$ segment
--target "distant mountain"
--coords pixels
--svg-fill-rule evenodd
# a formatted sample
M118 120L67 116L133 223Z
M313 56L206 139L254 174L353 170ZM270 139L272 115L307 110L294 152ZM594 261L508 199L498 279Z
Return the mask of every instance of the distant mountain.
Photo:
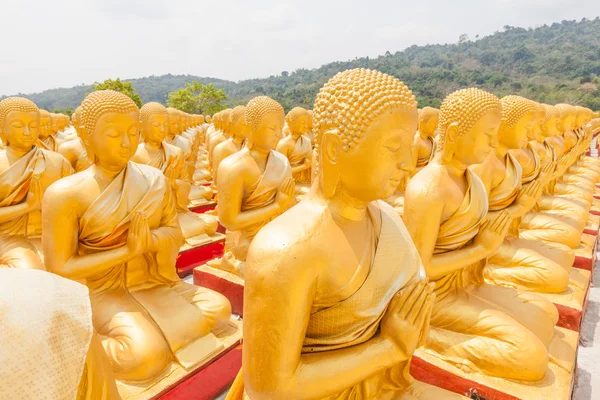
M223 88L229 97L229 106L244 104L254 96L269 95L276 99L288 110L295 106L311 107L315 96L322 85L337 72L356 67L372 68L394 75L406 83L416 95L420 106L439 106L446 95L459 88L474 86L488 90L498 95L519 94L535 100L548 103L567 102L587 106L596 110L600 109L600 17L593 20L565 21L532 29L505 26L503 31L471 42L464 34L458 44L414 46L400 52L390 53L374 58L365 57L343 62L334 62L315 69L301 69L262 79L254 79L237 82L186 75L162 75L130 80L144 102L155 101L164 103L169 92L183 87L185 82L196 80ZM78 86L70 89L54 89L26 96L45 109L75 108L90 90L90 86Z

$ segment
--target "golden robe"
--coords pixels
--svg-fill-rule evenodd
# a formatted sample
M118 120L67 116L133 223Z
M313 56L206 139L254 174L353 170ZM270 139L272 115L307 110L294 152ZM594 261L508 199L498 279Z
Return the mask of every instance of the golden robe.
M435 155L436 151L437 144L435 138L431 137L427 137L427 139L431 144L431 151L429 155L424 157L419 157L417 153L416 167L417 172L421 169L428 165Z
M37 146L43 149L55 152L58 152L59 143L55 137L51 135L50 135L45 139L38 139L37 144Z
M146 253L111 269L86 278L86 283L90 291L94 327L101 336L103 345L110 360L117 378L135 381L152 379L174 359L186 368L201 361L206 355L198 352L195 343L211 335L210 331L227 323L231 310L228 300L216 292L185 283L176 275L175 264L182 239L177 219L174 197L166 179L160 171L152 167L131 162L89 207L79 221L79 253L86 254L105 251L126 245L129 225L135 212L143 212L148 220L152 233L160 241L159 250L155 253ZM157 228L174 228L163 230Z
M296 142L293 150L288 157L291 167L296 167L304 164L306 159L312 159L312 146L310 140L304 136L300 136ZM293 175L294 181L298 184L310 184L311 180L310 175L310 169L305 169L304 171L298 172Z
M322 301L318 298L314 300L302 349L302 354L321 352L347 348L367 341L377 334L382 319L393 296L414 279L423 279L425 275L421 260L409 234L397 212L383 201L377 201L378 207L369 206L369 217L373 219L374 212L381 212L381 232L372 231L370 237L370 248L358 268L369 269L369 274L357 291L345 299ZM413 382L410 372L411 354L406 354L407 361L384 371L377 372L363 381L336 394L319 400L370 400L383 397L397 399L408 390ZM240 374L227 400L250 399L243 389L243 384ZM335 294L327 293L327 299L335 298ZM363 276L357 272L354 276Z
M527 240L520 238L518 228L521 222L518 218L512 224L510 233L496 253L489 258L489 263L484 272L486 282L496 285L510 287L523 290L556 293L564 292L568 285L568 271L574 262L574 254L564 247L553 244L545 243L539 240ZM505 159L506 170L505 176L501 183L490 190L489 197L489 211L500 211L511 205L517 198L521 189L522 170L516 159L508 152Z
M432 311L430 332L426 346L442 359L462 369L507 379L538 380L544 376L548 359L547 347L553 335L553 328L559 316L553 304L535 294L519 292L513 289L489 285L483 282L483 270L487 259L482 260L435 281L437 298ZM488 212L488 200L484 183L468 169L466 173L468 185L467 192L460 206L454 214L440 225L434 255L458 250L470 244L476 235Z

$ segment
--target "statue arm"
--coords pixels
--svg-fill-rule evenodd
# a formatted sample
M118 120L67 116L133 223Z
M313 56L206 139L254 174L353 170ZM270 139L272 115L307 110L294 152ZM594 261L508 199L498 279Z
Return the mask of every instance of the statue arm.
M372 375L408 360L408 355L402 357L389 341L378 335L364 343L343 349L303 355L302 349L310 314L312 300L315 296L318 260L305 258L307 252L314 258L314 253L283 248L275 249L268 237L255 238L248 256L245 279L245 299L252 299L252 307L245 307L244 317L245 321L243 359L245 388L250 397L255 400L286 399L300 400L327 397L359 383Z
M70 279L77 280L85 279L91 275L97 274L129 261L132 257L126 245L114 249L86 255L78 255L78 237L79 221L75 211L78 205L76 199L65 194L62 189L54 184L47 189L43 199L44 214L42 223L43 237L43 250L46 267L48 271Z
M489 256L491 252L477 244L473 243L458 250L437 254L433 254L439 231L444 205L442 201L442 193L434 193L427 188L419 190L409 183L405 197L405 204L404 219L406 226L421 257L426 272L431 281L435 281L449 274L467 267Z
M10 206L0 207L0 224L20 217L28 213L33 210L25 201L18 204Z
M219 220L227 229L235 231L246 229L265 220L275 217L285 210L278 203L274 202L264 207L246 211L241 211L242 204L242 200L244 193L244 171L237 172L233 165L225 164L228 160L224 160L219 167L218 174L219 180L218 193L219 215Z

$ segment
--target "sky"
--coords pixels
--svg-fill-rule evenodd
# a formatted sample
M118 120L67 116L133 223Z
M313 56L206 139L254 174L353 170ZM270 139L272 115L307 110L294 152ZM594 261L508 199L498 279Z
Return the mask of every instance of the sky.
M456 43L460 35L466 33L472 39L502 30L504 26L534 27L555 22L600 16L600 0L361 0L306 0L300 1L272 0L32 0L3 2L1 9L0 95L37 92L53 88L89 84L111 78L129 79L171 73L235 80L266 77L301 68L317 68L325 63L400 51L412 45Z

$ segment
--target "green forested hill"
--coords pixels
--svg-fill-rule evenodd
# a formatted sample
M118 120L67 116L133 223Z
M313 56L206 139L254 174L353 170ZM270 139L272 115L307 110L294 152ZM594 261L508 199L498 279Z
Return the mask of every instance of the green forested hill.
M191 76L164 75L130 80L144 102L153 101L165 102L169 92L182 87L186 81L198 80L203 83L214 83L216 87L223 88L229 97L229 105L245 104L252 97L265 94L274 97L287 109L297 105L311 107L314 97L322 85L337 72L350 68L367 67L389 73L403 80L417 96L420 107L428 105L437 107L448 93L462 87L475 86L483 88L501 96L508 94L519 94L538 101L549 103L566 102L587 106L596 110L600 109L600 17L593 20L565 21L532 29L526 29L506 26L503 31L480 39L470 40L463 36L458 44L443 45L413 46L401 52L390 53L374 58L358 58L350 61L330 63L313 70L302 69L263 79L255 79L237 82ZM27 96L44 108L49 109L77 106L90 87L79 86L68 89L55 89Z

